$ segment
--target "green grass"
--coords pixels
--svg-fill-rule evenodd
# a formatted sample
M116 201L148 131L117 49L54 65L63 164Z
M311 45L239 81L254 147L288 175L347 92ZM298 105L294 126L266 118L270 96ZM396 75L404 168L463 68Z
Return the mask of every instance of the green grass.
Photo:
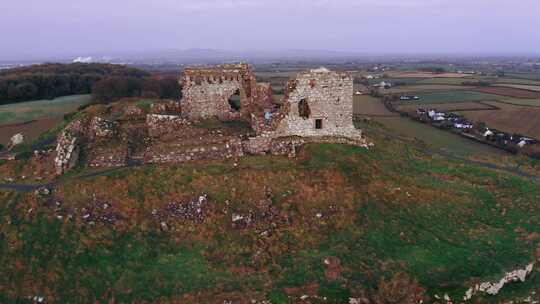
M144 113L149 113L151 109L151 107L154 102L151 100L143 100L145 99L138 101L136 104L137 107L141 109Z
M418 96L421 98L420 101L406 102L396 102L399 104L431 104L438 103L461 102L481 101L486 100L497 100L502 98L497 95L471 91L465 91L457 90L455 91L414 92L409 94Z
M520 79L532 80L536 81L540 81L540 73L509 73L508 72L507 77L510 77Z
M20 123L42 118L60 117L68 113L76 111L78 107L89 103L91 99L91 95L75 95L62 97L51 100L44 100L24 102L4 105L0 105L0 124L5 124Z
M465 77L461 78L457 77L452 78L430 78L421 80L416 83L420 85L427 84L439 84L456 85L460 85L464 82L486 81L490 81L494 78L479 76L471 76L469 77Z
M519 78L511 78L501 77L503 78L498 78L496 81L497 84L509 84L528 85L536 85L540 86L540 80L521 79Z
M383 81L385 82L389 82L393 84L398 83L403 83L407 85L413 85L418 83L423 79L421 78L380 78L376 79L372 79L368 80L368 81L370 85L375 84L377 84Z
M497 149L481 144L477 143L446 131L437 129L429 125L420 123L404 117L375 117L374 120L380 123L390 130L393 134L416 138L424 142L433 149L447 151L457 155L482 155L486 154L491 155L500 155L501 153Z
M82 180L72 178L55 191L69 207L82 208L95 194L121 207L126 219L120 226L90 225L56 220L47 209L37 207L29 216L27 207L35 200L33 195L0 194L0 216L6 224L1 227L0 244L0 298L8 302L27 295L29 282L34 292L46 295L49 302L106 302L113 298L118 302L166 302L186 295L206 297L196 302L204 302L223 294L249 297L253 294L268 298L274 303L288 303L284 288L296 288L316 284L316 292L332 303L344 303L360 289L369 294L377 293L377 283L399 273L405 273L419 282L429 295L449 293L453 298L461 297L475 278L482 281L499 279L504 273L531 262L538 242L528 243L523 238L540 230L539 184L457 161L422 153L417 146L385 137L375 131L380 127L374 123L365 129L377 146L369 150L345 145L312 144L300 149L298 159L268 156L244 157L236 166L228 160L170 166L147 166ZM149 214L157 206L195 196L205 192L211 200L211 210L202 224L179 220L168 221L171 231L162 232ZM267 188L273 193L272 204L283 219L270 222L258 221L248 229L234 229L231 224L231 214L256 209ZM335 283L325 279L324 258L338 257L342 266L341 279ZM535 288L533 284L512 288L500 297L490 297L483 303L500 302L517 294L526 294ZM252 269L240 274L231 272L232 267ZM325 219L317 220L316 212L323 212ZM273 232L266 238L260 235L268 229Z

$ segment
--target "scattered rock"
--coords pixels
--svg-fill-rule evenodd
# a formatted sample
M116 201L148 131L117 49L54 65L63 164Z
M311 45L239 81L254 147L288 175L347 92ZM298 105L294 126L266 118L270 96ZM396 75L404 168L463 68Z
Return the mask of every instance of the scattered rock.
M45 187L42 187L35 191L35 195L39 197L45 197L50 195L51 194L51 190Z
M16 146L24 143L24 139L25 139L23 134L22 133L18 133L14 135L13 135L10 140L8 147L8 149L11 149Z
M167 219L181 219L190 220L201 224L204 220L205 213L204 211L208 204L208 199L206 193L193 200L186 202L174 202L168 203L166 207L160 210L156 209L152 210L151 214L156 220L160 221L160 225L163 230L165 228ZM165 223L165 226L162 224Z

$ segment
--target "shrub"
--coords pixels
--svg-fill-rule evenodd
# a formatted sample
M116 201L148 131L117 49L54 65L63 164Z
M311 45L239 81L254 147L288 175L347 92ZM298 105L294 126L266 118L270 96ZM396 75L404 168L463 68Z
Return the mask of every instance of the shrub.
M391 304L395 303L406 304L413 304L420 303L423 299L425 291L417 282L404 273L396 273L388 280L382 280L379 282L377 292L375 296L374 302L380 304Z

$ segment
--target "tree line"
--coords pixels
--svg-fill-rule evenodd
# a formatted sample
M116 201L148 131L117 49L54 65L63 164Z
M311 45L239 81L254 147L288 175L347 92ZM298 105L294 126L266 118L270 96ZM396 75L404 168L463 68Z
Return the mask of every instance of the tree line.
M150 77L142 78L118 76L114 76L112 77L108 77L95 83L92 88L92 94L94 102L105 103L114 101L124 97L139 97L150 98L173 99L179 99L181 94L181 89L177 79L173 78L164 78Z
M134 68L119 65L94 63L90 64L78 63L72 64L45 64L11 69L0 72L0 104L14 103L32 100L51 99L62 96L91 93L93 85L97 82L105 78L114 76L121 77L130 77L141 78L150 76L147 72Z
M141 96L155 98L178 98L180 94L180 88L176 79L172 78L162 78L152 77L148 72L135 68L121 65L94 63L75 63L71 64L43 64L0 71L0 104L16 103L33 100L52 99L63 96L82 94L92 94L96 102L109 102L122 97L137 97Z

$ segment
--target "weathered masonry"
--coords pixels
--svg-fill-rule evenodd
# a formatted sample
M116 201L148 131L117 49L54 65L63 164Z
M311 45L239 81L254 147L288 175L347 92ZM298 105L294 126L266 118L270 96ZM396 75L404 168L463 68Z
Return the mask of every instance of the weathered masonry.
M366 147L370 145L353 123L353 78L346 73L330 71L322 68L300 73L286 84L284 100L274 103L270 84L257 82L250 65L245 64L189 68L182 73L183 97L181 101L155 101L149 109L139 106L132 100L124 100L81 113L81 117L69 124L58 137L55 164L56 173L60 175L74 167L80 159L85 159L89 167L117 167L131 164L180 163L197 160L224 159L236 159L247 154L266 154L295 156L299 147L308 143L337 143ZM221 121L242 120L240 124L225 124ZM209 121L221 127L208 127L207 119L213 119Z
M287 113L276 129L280 135L313 136L319 137L324 136L338 136L356 138L361 137L361 131L356 129L353 124L353 80L351 76L345 73L332 72L324 68L298 74L296 78L288 82L284 103L288 109Z
M181 78L181 82L183 87L183 97L181 101L182 115L189 119L195 120L216 117L223 120L249 119L249 113L253 112L256 106L266 102L271 102L271 88L266 84L258 84L250 66L246 64L229 64L212 67L198 67L188 68L184 70Z
M281 106L270 113L252 113L252 126L258 136L250 138L246 146L250 153L265 153L294 155L296 147L309 142L328 142L349 144L361 146L366 146L366 140L362 137L362 132L354 127L352 114L353 110L353 78L346 73L330 71L324 68L320 68L306 72L299 73L296 77L288 82L285 92L285 97Z

